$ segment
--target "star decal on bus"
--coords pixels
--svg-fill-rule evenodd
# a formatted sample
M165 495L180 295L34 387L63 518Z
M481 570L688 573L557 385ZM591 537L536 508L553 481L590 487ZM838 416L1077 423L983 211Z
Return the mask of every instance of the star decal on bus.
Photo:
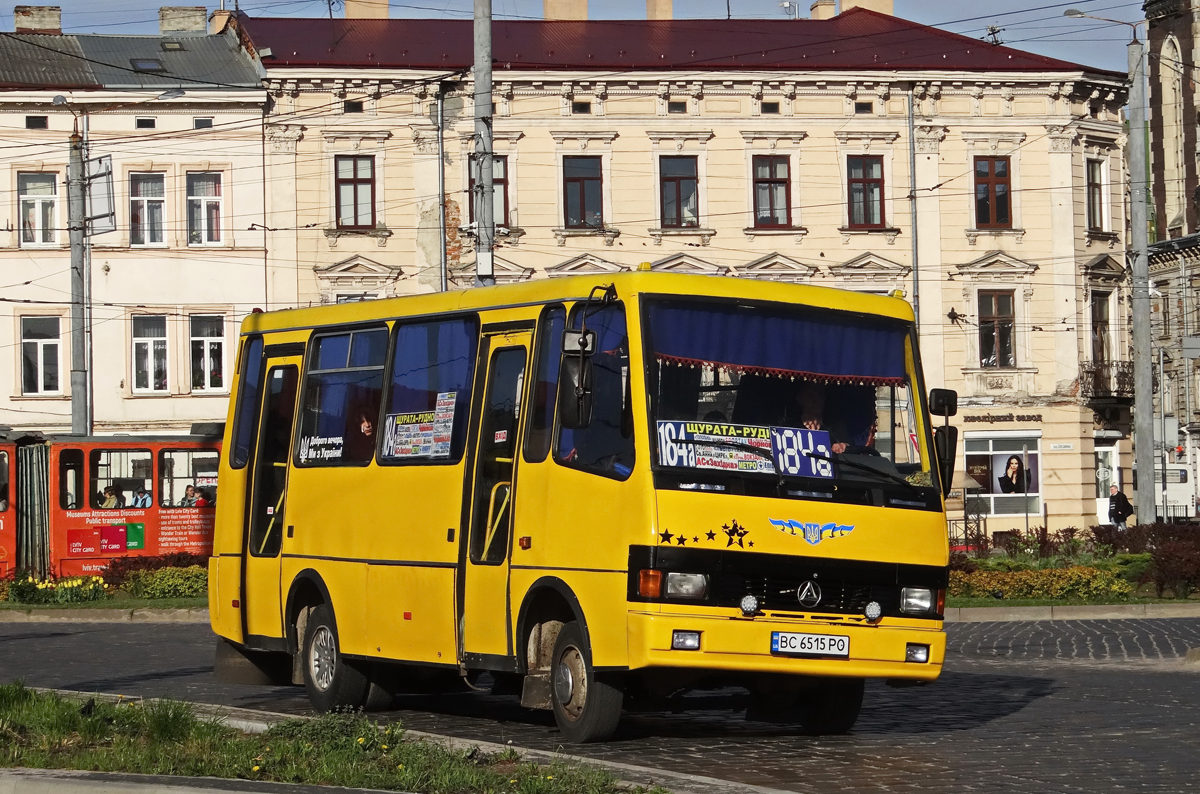
M659 533L660 542L669 544L674 536L669 530L665 530Z

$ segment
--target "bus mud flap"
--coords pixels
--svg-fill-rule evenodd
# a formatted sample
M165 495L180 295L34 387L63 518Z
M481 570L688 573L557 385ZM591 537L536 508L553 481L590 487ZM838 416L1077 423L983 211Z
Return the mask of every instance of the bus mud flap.
M521 699L521 706L530 709L551 710L552 709L550 671L527 674L524 678Z
M223 639L217 639L214 672L218 681L225 683L257 685L286 685L291 683L291 659L287 654L252 651L237 646Z

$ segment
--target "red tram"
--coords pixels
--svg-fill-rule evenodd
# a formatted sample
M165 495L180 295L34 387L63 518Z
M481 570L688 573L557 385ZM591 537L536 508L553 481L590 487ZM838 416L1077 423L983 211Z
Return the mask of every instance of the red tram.
M159 436L100 436L44 435L27 432L0 432L0 578L19 570L41 575L66 576L99 573L113 558L186 552L206 555L211 554L222 424L193 425L191 435Z

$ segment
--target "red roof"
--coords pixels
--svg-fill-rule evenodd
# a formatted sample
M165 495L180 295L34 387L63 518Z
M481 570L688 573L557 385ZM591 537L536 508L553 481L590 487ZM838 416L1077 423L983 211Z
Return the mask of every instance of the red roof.
M859 7L827 20L694 20L494 21L493 50L497 76L505 69L708 69L962 71L1085 71L1124 80L1124 74L1104 71L985 42ZM472 66L472 20L402 19L252 18L240 13L238 20L258 50L268 46L274 54L267 67L292 66L390 67L459 70Z

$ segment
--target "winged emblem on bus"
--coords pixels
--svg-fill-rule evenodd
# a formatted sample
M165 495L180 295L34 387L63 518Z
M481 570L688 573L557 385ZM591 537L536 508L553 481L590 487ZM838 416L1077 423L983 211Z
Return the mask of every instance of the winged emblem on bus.
M791 520L768 519L771 524L786 534L803 537L805 541L812 545L817 545L824 539L829 538L840 537L854 530L854 525L841 525L834 523L826 523L802 522Z

